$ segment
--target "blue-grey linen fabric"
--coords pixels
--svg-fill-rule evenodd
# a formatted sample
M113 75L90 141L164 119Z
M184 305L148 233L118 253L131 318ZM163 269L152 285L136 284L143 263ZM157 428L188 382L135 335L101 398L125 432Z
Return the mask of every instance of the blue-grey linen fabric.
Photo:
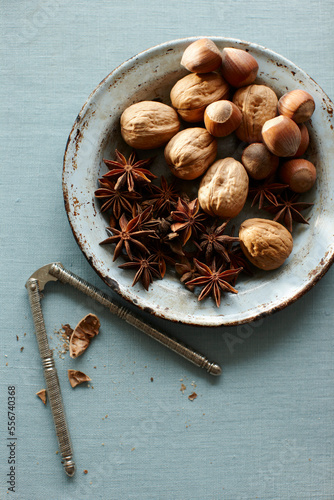
M168 40L190 36L224 36L256 42L287 57L311 75L330 97L334 98L334 67L333 0L321 2L290 1L154 0L123 1L3 0L0 7L1 73L0 85L1 203L0 230L1 257L0 414L0 499L15 498L22 500L132 500L253 500L329 500L334 498L333 465L333 357L333 302L334 280L333 268L310 292L288 308L256 324L231 328L197 329L152 319L155 325L182 339L223 365L223 375L217 380L160 346L74 290L57 283L48 285L43 302L43 314L56 362L77 465L76 477L67 478L62 468L49 405L44 406L34 393L45 387L25 283L37 268L55 260L105 291L111 293L88 264L74 240L63 205L61 179L64 148L74 120L89 94L109 72L134 54ZM93 379L89 386L71 390L66 371L74 366L68 354L62 354L61 325L68 323L73 326L89 311L99 315L102 331L87 352L74 365ZM16 434L15 492L9 491L8 386L16 387L15 412ZM194 390L198 396L193 402L187 397Z

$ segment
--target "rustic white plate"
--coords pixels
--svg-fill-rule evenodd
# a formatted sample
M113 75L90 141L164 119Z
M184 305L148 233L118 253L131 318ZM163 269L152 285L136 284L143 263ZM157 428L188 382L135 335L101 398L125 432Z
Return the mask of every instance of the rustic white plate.
M169 104L169 92L174 83L187 73L180 65L181 56L185 48L197 38L190 38L171 41L145 51L125 62L106 77L91 94L81 110L69 136L64 158L63 179L63 193L69 221L78 244L92 266L105 282L127 300L156 315L173 321L204 326L233 325L251 321L283 308L297 299L312 287L325 273L333 261L334 249L334 169L332 165L334 153L334 135L333 104L320 87L305 72L281 56L259 45L233 39L210 37L222 50L226 45L248 50L259 62L259 74L255 83L264 83L271 87L279 96L289 90L300 88L307 90L315 99L317 109L308 124L311 140L308 157L316 165L318 176L316 186L304 197L306 201L313 202L315 207L303 214L309 218L309 226L299 224L294 227L294 248L290 257L280 269L270 272L259 271L251 278L242 278L238 283L239 295L225 294L218 309L211 298L198 303L197 297L181 285L177 277L172 273L160 281L155 281L147 293L140 284L132 287L133 274L117 268L121 262L112 262L112 252L108 246L100 246L99 242L106 238L105 228L108 224L106 216L100 213L98 204L94 198L94 192L97 188L97 181L107 170L101 158L114 158L115 147L127 154L129 149L121 138L119 122L120 116L125 108L138 101L157 99ZM242 148L233 136L220 141L219 156L240 156ZM163 159L163 151L156 150L157 157L152 167L154 173L168 175ZM264 217L263 212L253 212L247 204L236 223L251 216ZM140 158L152 156L151 152L139 152Z

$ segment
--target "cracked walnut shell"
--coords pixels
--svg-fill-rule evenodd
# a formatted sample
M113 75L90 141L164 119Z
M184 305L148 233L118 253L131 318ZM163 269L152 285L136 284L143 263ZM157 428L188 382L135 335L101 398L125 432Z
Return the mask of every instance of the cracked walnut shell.
M203 210L210 215L225 218L230 218L234 217L240 213L245 203L248 194L249 180L248 175L243 165L232 157L229 157L224 159L218 160L207 170L201 182L198 193L198 199Z
M92 314L88 314L80 321L73 331L70 340L70 357L75 358L81 355L88 347L92 338L98 334L100 326L100 322L96 315Z
M91 381L91 378L81 371L69 369L68 372L68 377L72 388L75 388L76 386L81 384L85 382Z
M130 146L136 149L144 150L157 148L164 145L179 131L180 123L177 113L171 106L155 101L142 101L132 105L124 110L121 116L121 134L125 142Z
M282 265L291 253L293 246L293 239L290 232L281 224L272 220L257 218L253 218L244 221L241 225L239 231L240 246L247 259L255 266L263 270L272 270L276 269Z
M177 81L171 90L170 97L173 106L184 120L191 123L198 122L203 120L206 107L213 102L226 99L228 98L229 90L229 85L220 74L212 72L201 74L192 73Z

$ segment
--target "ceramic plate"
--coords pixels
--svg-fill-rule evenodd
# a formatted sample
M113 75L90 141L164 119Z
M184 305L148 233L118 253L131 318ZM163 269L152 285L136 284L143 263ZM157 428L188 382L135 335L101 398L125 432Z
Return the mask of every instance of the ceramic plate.
M174 83L188 72L180 66L181 56L186 47L197 38L190 38L172 41L147 50L125 62L106 77L92 93L82 108L70 133L64 159L63 178L63 189L66 211L75 237L82 251L95 270L106 283L128 301L156 315L173 321L204 326L233 325L254 320L283 308L303 295L322 277L332 263L334 250L334 169L332 165L334 153L333 104L320 87L305 72L281 56L259 45L233 39L210 37L222 50L226 45L248 50L259 62L259 71L256 83L265 83L273 89L279 97L287 91L297 88L305 89L315 98L316 110L307 125L310 133L310 145L306 157L316 165L318 176L316 186L302 198L306 201L314 203L314 207L303 214L309 219L309 225L296 224L293 231L294 243L293 252L283 266L276 271L266 272L258 270L252 278L242 277L238 282L238 295L224 294L219 309L211 298L198 303L196 295L188 291L172 272L162 280L155 281L147 293L140 283L132 287L133 273L119 269L120 261L112 262L112 249L108 246L100 246L99 242L107 237L105 228L108 224L107 216L100 213L99 204L93 197L98 185L97 181L107 170L102 158L114 159L115 148L129 155L130 150L121 138L119 120L125 108L138 101L156 99L170 105L169 92ZM233 135L220 141L218 158L226 156L240 157L242 148ZM161 151L137 152L140 158L157 155L151 169L156 174L169 176ZM247 204L235 223L253 216L264 217L263 212L254 211Z

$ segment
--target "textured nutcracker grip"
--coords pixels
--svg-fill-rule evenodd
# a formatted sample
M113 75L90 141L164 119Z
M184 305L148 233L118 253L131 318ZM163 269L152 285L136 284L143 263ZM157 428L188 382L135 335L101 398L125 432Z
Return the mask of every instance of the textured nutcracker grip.
M42 361L48 396L54 421L58 441L61 454L64 461L64 467L68 476L73 476L75 471L75 464L72 458L72 451L70 439L65 417L59 382L52 351L50 350L43 317L40 300L40 294L37 279L30 279L27 283L27 288L33 317L40 354Z
M220 366L215 363L210 362L206 357L174 338L169 336L164 333L159 331L152 326L142 320L137 316L124 307L121 307L112 302L111 298L84 280L67 270L59 263L54 263L51 267L49 271L52 276L57 277L59 281L69 284L103 305L108 308L111 312L143 332L147 335L161 343L171 350L177 353L197 366L206 369L211 375L220 375L221 371Z

